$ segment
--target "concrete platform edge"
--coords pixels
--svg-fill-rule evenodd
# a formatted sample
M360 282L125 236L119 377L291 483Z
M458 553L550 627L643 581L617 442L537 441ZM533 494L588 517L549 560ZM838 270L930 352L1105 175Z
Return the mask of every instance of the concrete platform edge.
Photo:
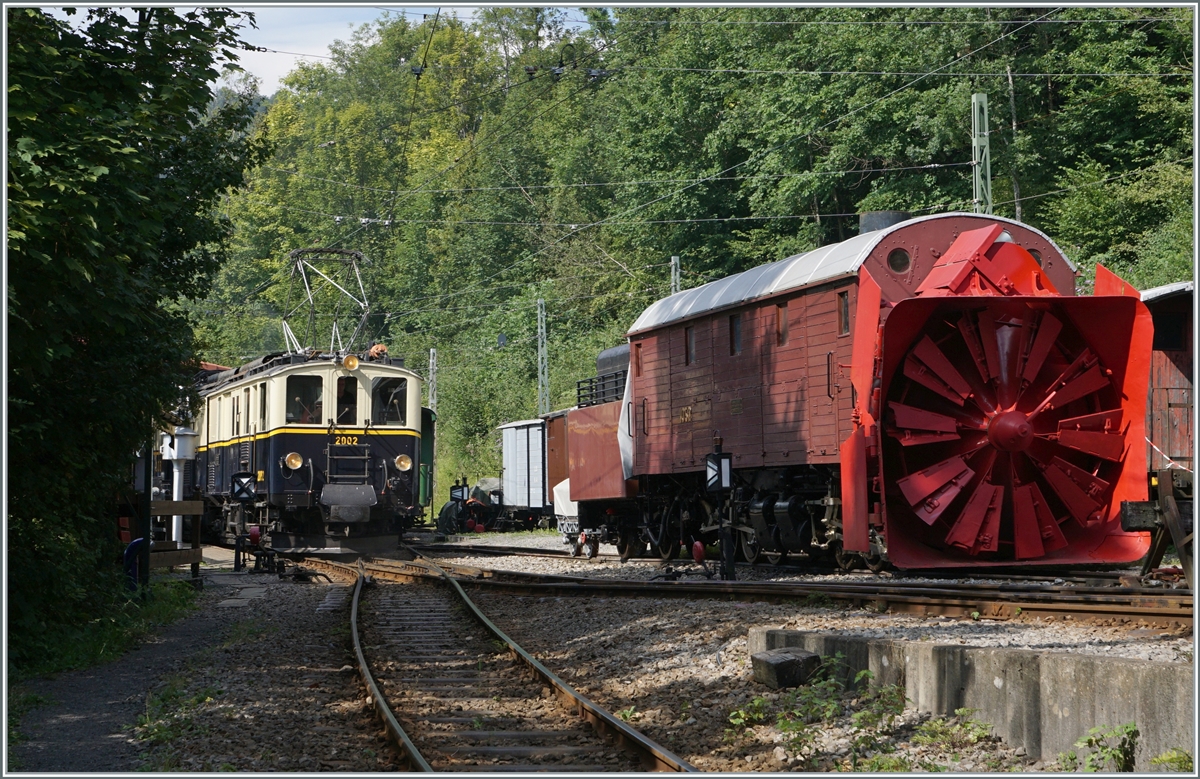
M1161 772L1164 767L1151 765L1150 760L1174 747L1194 752L1194 675L1192 665L1090 655L879 639L857 636L757 627L749 629L747 655L778 648L800 647L827 657L842 652L847 678L866 668L873 673L873 684L901 684L918 710L949 716L958 708L978 709L975 719L992 725L995 733L1013 747L1023 746L1031 756L1049 762L1068 750L1094 726L1114 727L1135 721L1140 731L1135 765L1138 772Z

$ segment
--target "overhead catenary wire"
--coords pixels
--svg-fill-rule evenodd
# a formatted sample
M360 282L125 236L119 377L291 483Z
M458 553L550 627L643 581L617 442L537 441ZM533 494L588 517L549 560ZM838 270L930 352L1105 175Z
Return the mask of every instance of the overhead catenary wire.
M423 183L407 193L410 196L419 192L435 179L445 175L486 145L484 144L473 144L458 156L452 164L428 177ZM555 108L573 98L590 86L586 81L583 86L556 102L540 113L528 119L524 125L515 128L504 135L498 136L494 133L488 136L488 145L509 136L526 125L530 124ZM337 239L330 245L335 246L362 231L370 222L365 220L359 228ZM393 213L397 204L394 198L390 209ZM429 40L432 41L432 32Z
M422 194L465 194L474 192L564 190L568 189L690 183L702 181L746 181L758 179L777 179L912 171L967 166L971 166L973 162L948 162L894 167L849 169L836 171L826 171L818 170L776 174L764 173L739 176L695 177L683 179L651 179L604 182L588 182L538 185L528 184L424 190ZM395 194L394 190L374 188L322 177L313 176L284 168L264 165L264 168L281 172L299 178L314 180L360 190L388 194Z
M788 146L801 138L807 137L842 121L907 89L925 79L1014 35L1027 27L1027 23L992 40L948 62L897 88L811 130L792 137L706 178L622 211L612 216L579 227L550 242L542 247L525 255L519 260L504 267L479 282L475 285L491 280L513 268L519 263L537 256L580 232L600 226L643 209L684 192L715 177L727 174L748 164L759 160ZM1045 18L1060 9L1053 9L1039 18Z

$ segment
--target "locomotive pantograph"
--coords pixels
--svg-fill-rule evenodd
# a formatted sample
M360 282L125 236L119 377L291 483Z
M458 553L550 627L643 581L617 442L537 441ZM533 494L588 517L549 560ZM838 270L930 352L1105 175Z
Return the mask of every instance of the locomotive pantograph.
M207 376L199 385L202 405L194 426L199 435L194 482L207 503L207 530L227 544L257 528L275 551L372 553L396 547L399 534L423 516L432 494L434 413L421 405L423 379L378 343L358 353L352 347L370 312L367 302L346 290L362 290L358 252L330 248L293 251L293 281L304 288L309 309L305 341L315 333L321 291L337 290L355 303L361 318L348 341L341 341L336 308L331 317L329 348L302 347L285 314L283 329L291 350L267 355L239 367Z

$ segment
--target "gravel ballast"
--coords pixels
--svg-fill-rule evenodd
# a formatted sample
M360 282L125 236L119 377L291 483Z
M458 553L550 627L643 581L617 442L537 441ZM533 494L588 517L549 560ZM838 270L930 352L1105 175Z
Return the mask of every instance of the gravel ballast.
M523 597L478 594L477 600L496 623L568 682L704 771L828 770L850 768L976 771L1053 769L994 739L968 716L934 726L910 705L899 712L890 727L867 727L852 717L880 703L851 693L837 697L827 720L800 727L778 727L778 717L798 709L787 691L772 691L752 681L746 641L750 626L767 626L978 646L1018 646L1048 652L1083 652L1190 664L1193 638L1144 628L1062 623L964 621L882 614L861 610L709 600ZM21 770L62 772L158 770L211 771L399 771L399 756L383 735L355 670L348 634L348 589L345 585L226 574L229 585L216 576L201 596L199 612L114 664L25 685L51 701L26 715L20 730L30 739L12 749ZM647 579L661 571L654 563L571 559L472 557L453 560L485 568ZM527 534L528 542L563 548L557 536ZM137 716L150 713L148 726L134 728Z

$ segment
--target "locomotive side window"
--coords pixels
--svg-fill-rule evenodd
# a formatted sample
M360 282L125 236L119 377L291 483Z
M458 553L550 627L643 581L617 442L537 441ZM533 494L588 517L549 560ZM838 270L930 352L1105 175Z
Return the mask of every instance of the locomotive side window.
M267 410L267 384L264 382L259 385L258 391L259 403L259 430L266 430Z
M741 314L734 314L729 316L730 355L736 355L741 353L742 349Z
M251 417L252 413L251 400L251 388L248 387L243 390L243 395L241 407L244 418L244 433L249 434L252 432L251 427Z
M288 377L287 386L286 421L290 423L309 424L321 424L323 385L322 376L293 375Z
M695 363L695 341L694 326L685 327L685 365L691 365Z
M838 331L839 335L844 335L849 333L850 327L850 310L848 292L840 292L837 294L838 324Z
M786 345L788 341L788 324L787 303L776 304L776 313L775 326L776 342L778 346Z
M338 425L353 425L358 422L357 405L357 378L351 377L338 377L337 382L337 398L336 409L337 413L336 420Z
M376 380L373 391L372 410L372 424L379 425L406 425L407 391L407 379L398 378Z
M240 435L240 414L239 401L238 397L235 395L231 397L231 415L232 435L235 437Z

